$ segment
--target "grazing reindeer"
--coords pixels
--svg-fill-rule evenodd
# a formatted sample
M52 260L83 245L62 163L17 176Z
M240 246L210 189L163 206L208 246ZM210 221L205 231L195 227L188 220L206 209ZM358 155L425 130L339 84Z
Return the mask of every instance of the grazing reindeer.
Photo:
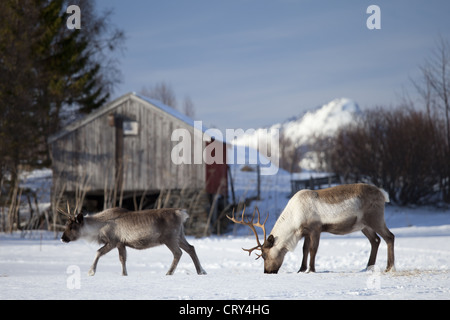
M88 273L91 277L95 274L97 265L99 258L113 249L117 248L119 252L119 258L122 265L122 275L127 276L126 263L126 246L136 249L145 249L164 244L172 251L174 258L167 275L173 275L182 254L181 248L190 255L194 263L198 274L207 274L201 266L194 247L188 243L185 238L183 225L184 221L188 218L188 214L183 209L161 209L138 211L130 211L120 208L116 208L108 209L94 215L89 215L84 217L81 213L77 215L71 214L68 206L68 212L58 211L68 216L68 221L64 232L60 240L66 243L83 238L92 241L96 241L100 244L105 244L98 251L92 266Z
M236 223L249 226L256 236L257 246L250 249L244 249L250 253L256 249L263 251L261 255L257 254L258 258L262 256L264 260L264 273L277 273L283 262L285 254L289 251L293 251L301 238L305 237L303 248L303 257L301 266L298 272L306 272L308 252L310 256L309 272L315 272L315 258L319 243L321 231L341 235L361 230L371 243L371 251L367 267L374 266L380 241L377 232L387 243L388 258L386 271L394 270L394 236L386 226L384 218L384 203L389 201L388 194L383 190L367 184L350 184L316 191L308 190L301 190L292 197L276 222L267 240L265 226L268 216L262 225L260 221L260 214L258 208L258 221L254 224L255 211L251 220L245 222L244 217L245 207L240 221L236 220L234 216L228 218ZM264 242L261 246L255 227L261 227L264 233Z

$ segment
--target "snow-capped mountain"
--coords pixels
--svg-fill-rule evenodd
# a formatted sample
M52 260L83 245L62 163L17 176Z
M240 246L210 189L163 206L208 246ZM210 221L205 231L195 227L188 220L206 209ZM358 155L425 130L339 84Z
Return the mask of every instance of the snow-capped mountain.
M236 139L233 143L239 145L244 145L248 144L252 147L256 148L258 139L267 138L267 134L270 133L270 129L279 129L280 133L289 138L298 146L306 144L311 136L332 136L340 127L355 121L355 120L361 113L359 106L353 100L346 98L337 98L328 103L316 108L301 115L290 119L282 123L278 123L266 128L257 128L253 134L246 134Z
M281 123L277 123L265 128L261 128L254 130L249 130L243 135L234 140L232 144L239 145L245 145L258 150L258 145L265 144L269 144L275 137L273 133L277 131L270 129L278 129L280 136L291 139L295 147L298 148L308 145L314 137L332 136L341 127L349 124L355 121L362 113L357 103L350 99L346 98L337 98L326 104L306 112L299 116L291 118ZM305 152L302 156L308 156ZM310 160L307 161L310 165Z
M306 144L311 136L331 136L341 127L351 123L355 121L355 117L358 117L361 113L359 106L352 100L345 98L338 98L314 110L307 112L302 116L296 119L283 124L281 128L285 136L289 137L298 145Z

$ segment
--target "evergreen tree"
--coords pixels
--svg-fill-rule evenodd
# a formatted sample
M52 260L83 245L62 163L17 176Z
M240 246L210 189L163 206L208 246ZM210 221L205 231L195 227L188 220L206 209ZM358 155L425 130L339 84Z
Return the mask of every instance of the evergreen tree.
M81 113L87 113L103 104L108 100L114 84L118 82L118 70L111 67L111 59L106 56L121 46L124 37L120 30L112 29L108 19L110 12L100 16L96 15L91 0L69 1L81 7L83 20L82 29L69 30L65 24L69 15L65 12L69 4L67 0L5 0L0 2L0 179L6 171L15 174L19 165L49 165L50 160L46 139L61 128L62 124Z

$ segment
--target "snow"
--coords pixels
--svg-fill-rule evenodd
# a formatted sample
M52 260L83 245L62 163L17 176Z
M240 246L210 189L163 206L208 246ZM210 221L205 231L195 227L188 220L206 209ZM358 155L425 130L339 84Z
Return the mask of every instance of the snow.
M295 144L295 148L302 148L301 157L299 164L303 170L316 170L318 167L318 160L316 151L311 149L309 145L314 143L317 138L322 137L330 137L342 127L355 122L359 118L362 113L357 103L350 99L346 98L337 98L321 106L306 112L296 117L291 118L281 123L274 124L265 128L249 129L243 134L232 140L233 144L239 146L248 146L253 149L260 150L259 146L275 145L274 139L278 140L278 136L273 135L278 132L280 136L290 138ZM278 150L275 147L271 152L271 160L279 158ZM277 161L271 161L277 164Z
M395 245L396 272L383 273L387 259L386 244L381 240L375 270L364 271L370 252L370 242L359 232L343 236L322 234L316 260L316 273L298 273L302 256L302 239L294 251L288 253L278 274L263 274L263 259L256 260L241 249L254 247L256 242L249 228L233 224L226 235L197 239L188 236L188 241L195 246L196 252L207 275L198 276L190 257L184 253L173 276L165 275L172 261L172 253L164 246L139 251L128 248L127 266L128 277L121 276L121 267L116 249L99 259L96 276L91 277L87 275L99 245L82 240L65 244L59 241L59 236L47 231L34 231L22 237L20 233L0 234L0 300L9 299L201 299L209 300L224 299L261 299L268 300L291 299L450 299L450 208L425 207L407 208L387 204L385 217L387 225L396 236ZM259 207L263 216L270 212L266 230L270 230L289 199L291 175L280 169L277 175L261 176L261 200L254 201L247 210L252 211L255 204ZM256 172L242 172L240 164L231 166L237 200L256 196ZM42 191L38 196L48 202L48 192L51 181L49 171L42 170L28 174L22 185Z
M265 139L270 139L270 129L275 129L280 130L280 133L292 139L299 146L307 144L313 136L329 136L335 133L341 127L354 122L357 117L361 115L361 111L357 103L350 99L346 98L337 98L313 110L311 110L297 117L292 118L282 123L277 123L272 125L267 128L261 128L254 130L253 134L246 134L236 139L234 143L238 145L248 145L254 148L257 147L258 140Z
M20 178L21 182L20 187L24 189L31 189L35 191L38 202L42 205L49 205L50 201L50 192L52 184L52 170L47 168L38 169L31 171L25 171L21 173Z
M395 235L396 272L383 273L386 263L386 246L383 241L380 246L375 271L362 271L366 265L370 250L369 242L360 232L345 236L322 235L316 262L316 273L297 273L301 259L301 242L295 251L287 254L283 265L277 275L263 273L263 261L248 256L241 248L253 247L255 243L253 236L247 235L242 236L230 234L199 239L188 237L188 241L195 247L203 267L209 274L199 277L188 255L184 253L173 276L165 276L172 260L171 252L164 246L141 251L128 249L127 267L129 276L123 278L117 251L113 251L100 259L96 275L90 278L87 274L99 245L82 241L62 244L51 232L36 231L21 238L20 233L0 234L0 299L206 299L419 299L448 299L450 295L450 212L431 208L403 208L388 206L386 212L387 223Z
M166 105L160 101L155 99L150 98L138 93L134 92L132 94L145 101L160 109L165 113L169 114L178 119L193 127L201 129L202 132L204 132L208 129L202 125L200 128L196 126L194 120L192 119L188 116L180 112L174 108Z
M293 121L290 121L284 124L284 133L295 141L299 141L299 145L307 143L309 138L314 135L319 136L329 136L336 132L340 127L354 122L355 116L360 114L361 112L357 104L349 98L340 98L332 101L313 111L309 111L300 118Z

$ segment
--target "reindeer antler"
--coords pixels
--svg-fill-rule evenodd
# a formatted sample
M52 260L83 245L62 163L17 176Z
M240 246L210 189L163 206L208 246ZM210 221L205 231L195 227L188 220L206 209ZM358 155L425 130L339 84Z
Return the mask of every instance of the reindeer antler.
M73 215L70 211L69 201L67 201L67 212L66 212L63 210L59 208L58 207L57 212L59 212L59 213L64 215L65 216L70 219L74 219L76 214L77 213L73 213Z
M244 249L243 247L243 250L249 252L249 256L255 249L262 250L262 244L260 243L258 235L256 231L255 227L259 227L262 228L264 235L264 240L263 245L266 240L266 235L265 224L267 221L269 214L267 214L267 216L263 223L264 224L261 224L260 219L260 213L258 208L256 206L251 219L252 220L245 221L245 220L244 216L246 208L244 204L243 212L242 213L241 220L236 220L235 216L234 215L234 208L232 213L232 217L227 216L227 218L234 222L235 223L239 224L246 225L252 230L255 235L256 239L258 245L254 247L249 249ZM253 223L255 216L255 210L258 214L258 218L256 223ZM259 256L256 259L260 258L262 256L258 254L255 255Z

